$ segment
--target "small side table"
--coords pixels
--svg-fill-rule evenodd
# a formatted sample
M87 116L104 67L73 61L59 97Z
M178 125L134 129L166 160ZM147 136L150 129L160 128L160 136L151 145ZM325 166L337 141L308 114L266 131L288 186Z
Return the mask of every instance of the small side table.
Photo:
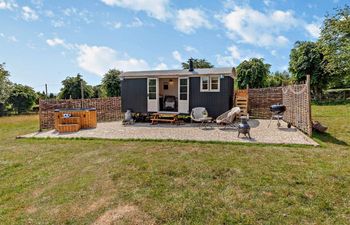
M203 129L212 128L212 122L213 118L211 117L205 117L200 119L201 123L200 127L201 127L205 128Z

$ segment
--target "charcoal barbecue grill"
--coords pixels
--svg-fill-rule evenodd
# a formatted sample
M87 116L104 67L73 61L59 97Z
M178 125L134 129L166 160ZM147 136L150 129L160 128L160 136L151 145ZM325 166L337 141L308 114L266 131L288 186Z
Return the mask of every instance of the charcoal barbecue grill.
M272 113L272 114L269 125L268 126L269 128L273 119L277 119L278 120L277 125L279 128L281 125L280 120L284 119L283 118L283 115L286 110L286 106L281 104L270 105L270 110ZM289 124L288 122L288 128L292 127L291 126L290 122Z

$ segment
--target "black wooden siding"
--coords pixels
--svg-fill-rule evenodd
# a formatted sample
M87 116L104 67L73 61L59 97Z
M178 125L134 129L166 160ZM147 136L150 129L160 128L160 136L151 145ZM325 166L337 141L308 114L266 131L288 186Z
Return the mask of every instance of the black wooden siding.
M200 77L194 77L190 78L190 89L189 99L190 109L197 107L204 107L207 109L209 116L214 117L214 118L218 116L232 108L233 100L233 81L232 77L225 76L224 78L220 80L220 92L200 92Z
M140 78L138 79L125 79L121 81L121 104L122 112L126 112L129 108L132 112L145 113L147 112L147 78Z
M189 100L189 112L192 108L199 107L204 107L208 110L209 116L216 117L227 111L232 108L233 88L233 78L226 76L220 80L220 92L200 92L200 77L190 77ZM124 112L129 109L133 112L143 113L147 113L147 78L141 78L137 79L125 79L121 81L122 111Z

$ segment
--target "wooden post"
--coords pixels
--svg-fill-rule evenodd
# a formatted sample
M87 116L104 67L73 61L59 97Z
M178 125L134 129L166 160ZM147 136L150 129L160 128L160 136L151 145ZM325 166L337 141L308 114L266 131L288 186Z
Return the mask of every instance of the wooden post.
M39 132L43 131L42 130L42 117L41 102L43 100L39 99Z
M47 84L45 84L45 88L46 100L48 97L48 89Z
M308 135L311 136L312 136L312 120L311 103L311 86L310 88L311 82L310 75L307 75L306 83L307 87L307 93L308 115L309 116L308 121L309 119L308 124L309 122L308 127Z

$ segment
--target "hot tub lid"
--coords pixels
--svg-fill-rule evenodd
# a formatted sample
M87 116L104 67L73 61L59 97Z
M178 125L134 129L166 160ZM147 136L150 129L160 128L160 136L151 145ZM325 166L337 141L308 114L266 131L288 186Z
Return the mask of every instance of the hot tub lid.
M56 109L53 111L57 112L61 112L72 111L96 111L96 108L66 108L62 109Z

